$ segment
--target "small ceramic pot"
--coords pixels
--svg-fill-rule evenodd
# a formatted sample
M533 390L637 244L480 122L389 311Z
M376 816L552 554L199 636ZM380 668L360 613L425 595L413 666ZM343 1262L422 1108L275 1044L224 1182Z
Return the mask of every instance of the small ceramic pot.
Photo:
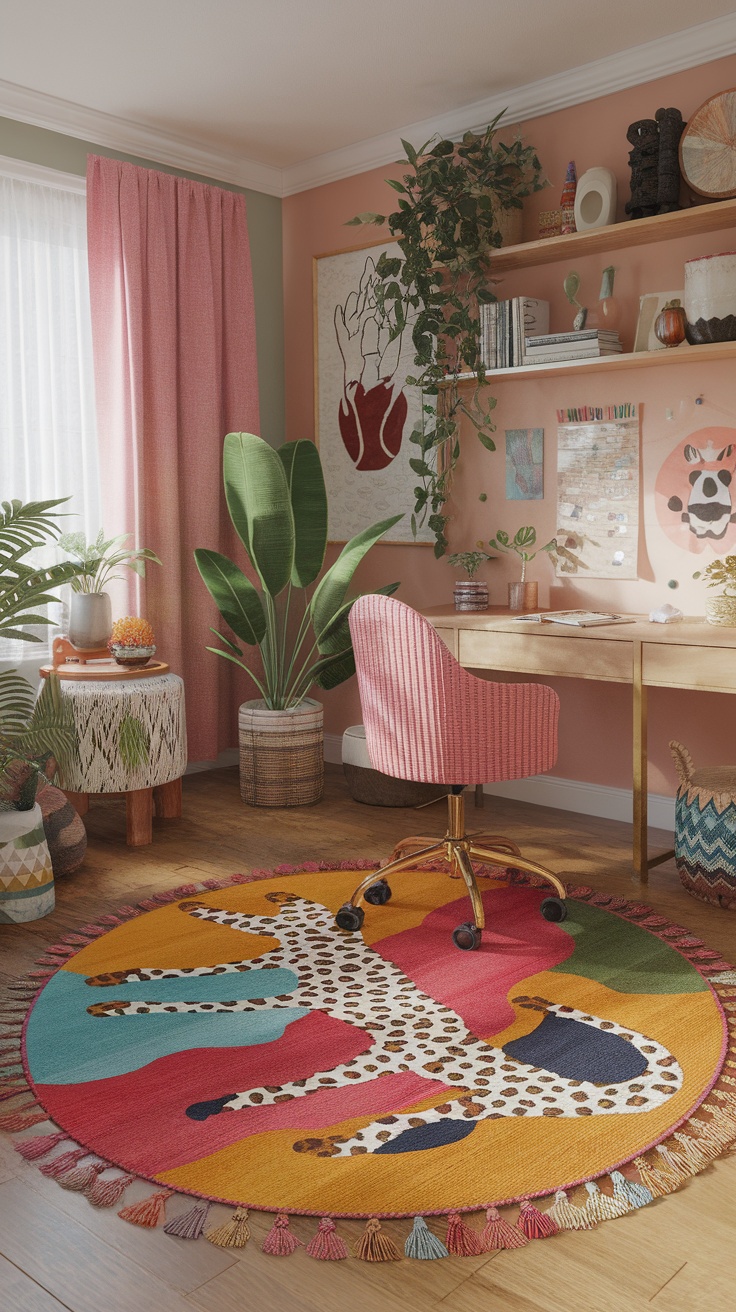
M684 307L672 305L664 307L655 320L654 331L657 340L667 347L677 347L685 340L687 319Z
M78 593L72 592L70 608L68 637L74 646L81 649L89 649L102 647L107 643L112 631L111 600L107 593Z
M532 612L538 609L538 582L523 582L508 583L509 610L513 612Z
M487 609L489 602L489 595L488 584L481 581L461 580L455 583L453 597L456 611L479 611Z
M687 319L687 340L692 344L736 340L736 251L686 261L685 266L684 305Z
M155 654L156 646L144 647L128 647L111 643L109 649L115 660L119 665L132 668L145 666Z

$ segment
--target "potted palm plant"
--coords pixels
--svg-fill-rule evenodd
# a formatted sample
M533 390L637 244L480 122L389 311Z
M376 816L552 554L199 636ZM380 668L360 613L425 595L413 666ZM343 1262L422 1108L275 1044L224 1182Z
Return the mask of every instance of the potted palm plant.
M49 913L54 907L54 887L50 856L45 839L41 809L35 798L40 781L68 765L77 744L70 707L62 698L58 676L50 675L37 698L29 682L12 669L0 672L0 921L29 921ZM41 611L56 599L53 590L76 577L80 566L70 562L38 569L24 559L35 549L59 538L59 529L53 512L64 500L29 503L3 501L0 513L0 638L40 643L42 639L26 626L50 625L53 621Z
M93 543L87 543L83 532L62 534L58 545L75 560L79 568L71 583L72 593L69 620L69 639L76 646L83 649L104 646L110 638L112 630L111 600L105 589L110 582L121 577L120 570L127 567L144 578L146 561L162 564L153 550L144 548L132 549L125 546L130 535L122 535L106 540L102 529Z
M322 705L307 696L311 685L330 690L351 676L355 669L347 619L354 600L347 595L355 569L371 547L403 516L397 515L366 528L347 543L333 565L321 577L327 543L328 507L319 452L310 440L289 443L274 451L261 437L246 433L229 433L224 441L223 468L226 499L231 519L257 577L257 587L231 559L210 549L195 550L196 565L222 616L237 640L260 650L262 671L244 660L241 646L213 628L222 646L207 649L245 669L262 695L241 705L239 716L241 797L252 805L285 806L315 802L321 797L323 782ZM378 590L392 594L398 583Z

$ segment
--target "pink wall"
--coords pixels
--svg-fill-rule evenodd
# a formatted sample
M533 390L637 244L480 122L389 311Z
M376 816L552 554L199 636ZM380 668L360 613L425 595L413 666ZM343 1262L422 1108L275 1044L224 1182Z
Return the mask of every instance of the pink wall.
M736 387L731 363L709 363L623 371L608 379L601 375L494 384L499 451L487 453L470 430L463 434L463 452L452 500L451 549L471 548L478 538L488 539L499 526L511 530L533 521L543 542L555 531L556 409L563 406L635 401L642 407L642 528L637 582L575 579L562 587L545 558L535 563L531 576L540 579L541 604L608 606L640 613L669 600L689 614L703 614L704 588L690 576L719 551L695 555L672 544L659 527L653 509L653 478L672 447L696 428L714 425L736 428ZM385 184L385 176L399 176L400 168L384 167L287 198L283 209L287 438L314 436L312 257L381 238L381 230L345 228L345 221L362 210L390 211L394 194ZM628 195L627 124L664 106L677 105L686 119L711 93L736 84L736 55L522 124L522 136L536 147L552 186L526 202L525 238L536 237L538 210L557 205L568 159L575 158L579 174L597 163L610 167L618 177L620 218ZM562 700L560 751L556 774L605 785L631 787L630 692L614 685L563 680L556 684ZM672 793L676 787L667 744L675 736L687 743L697 762L732 761L736 702L713 694L677 694L655 689L650 695L650 791ZM682 288L684 259L733 248L733 235L724 232L575 260L583 284L584 304L596 301L603 265L616 265L616 288L624 312L621 330L625 349L631 349L640 293ZM400 578L402 599L417 606L449 602L454 574L424 546L384 546L375 549L357 581L363 587ZM545 428L545 498L543 502L505 502L503 429L515 427ZM496 289L499 296L530 295L551 300L553 329L570 329L571 313L560 288L568 266L561 262L507 276ZM361 717L355 680L324 696L327 732L337 733ZM504 603L507 580L517 576L506 559L485 566L493 602ZM696 408L693 401L701 393L705 404ZM678 580L677 591L666 587L670 579Z

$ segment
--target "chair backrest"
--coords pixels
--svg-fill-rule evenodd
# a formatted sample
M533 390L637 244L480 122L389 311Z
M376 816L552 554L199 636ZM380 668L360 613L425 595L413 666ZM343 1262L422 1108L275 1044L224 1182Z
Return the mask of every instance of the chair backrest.
M401 779L446 784L474 784L526 777L548 770L556 761L559 700L555 692L545 685L494 683L473 676L456 661L430 623L404 603L377 593L359 597L349 615L369 758L374 768Z

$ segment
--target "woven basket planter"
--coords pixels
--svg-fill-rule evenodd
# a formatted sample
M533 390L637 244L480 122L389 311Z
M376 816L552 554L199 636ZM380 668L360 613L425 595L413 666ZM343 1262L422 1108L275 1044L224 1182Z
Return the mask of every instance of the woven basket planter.
M320 800L323 791L324 771L323 706L312 699L304 699L297 707L284 711L274 711L266 708L261 700L248 701L240 706L239 713L240 788L242 800L251 806L286 807L312 804Z
M695 768L687 750L678 742L670 742L680 782L676 800L675 837L675 860L682 884L689 893L701 900L731 910L736 910L736 766Z
M736 625L736 597L724 594L715 597L707 598L705 604L706 619L710 624L731 627Z

